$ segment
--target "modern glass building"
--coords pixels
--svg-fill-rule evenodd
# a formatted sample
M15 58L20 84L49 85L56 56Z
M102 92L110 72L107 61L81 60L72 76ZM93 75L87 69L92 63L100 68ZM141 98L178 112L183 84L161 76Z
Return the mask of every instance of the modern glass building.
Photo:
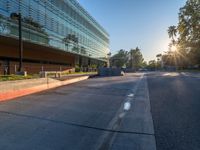
M0 70L0 74L7 72L12 73L15 71L18 66L19 57L18 40L18 21L13 19L9 16L13 13L21 14L22 26L23 50L23 68L29 72L37 72L43 70L64 70L72 68L76 65L83 67L87 67L93 64L99 65L106 62L109 51L109 35L101 25L75 0L0 0Z

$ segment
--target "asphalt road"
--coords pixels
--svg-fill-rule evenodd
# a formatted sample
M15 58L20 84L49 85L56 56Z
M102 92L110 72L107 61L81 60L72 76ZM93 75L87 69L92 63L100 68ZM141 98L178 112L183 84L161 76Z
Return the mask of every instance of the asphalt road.
M126 76L116 77L94 78L74 84L27 96L4 102L0 102L0 150L95 150L188 150L200 150L200 74L190 73L169 73L155 72L144 75L141 73L127 74Z
M3 150L105 150L109 149L114 150L155 150L155 141L152 118L150 110L150 104L146 79L142 74L129 74L129 75L118 77L94 78L74 84L31 95L0 103L0 149Z
M148 76L148 83L150 100L151 104L151 108L154 124L155 136L156 138L157 150L200 150L200 74L198 73L150 73Z

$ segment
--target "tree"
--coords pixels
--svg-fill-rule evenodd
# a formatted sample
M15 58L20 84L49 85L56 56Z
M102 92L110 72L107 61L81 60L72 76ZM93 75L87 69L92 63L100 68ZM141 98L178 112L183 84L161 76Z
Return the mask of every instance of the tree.
M180 8L179 17L178 29L179 37L178 43L182 48L182 50L185 50L189 59L190 59L190 65L200 64L200 1L198 0L188 0L185 5L184 7Z
M200 0L187 0L186 4L182 7L180 8L178 16L179 16L179 21L177 27L175 26L170 26L168 29L168 33L170 38L172 38L172 43L169 44L169 48L175 46L176 46L177 51L172 54L174 55L165 54L163 58L167 58L167 62L170 64L175 64L182 68L199 65L200 68ZM177 36L176 41L175 40L174 36ZM173 57L174 58L169 58L169 57ZM172 62L174 63L169 63Z
M148 65L146 61L143 61L142 65L140 66L143 68L147 68Z
M169 38L172 38L172 43L176 42L175 41L174 37L176 37L177 31L176 26L171 26L168 28L168 32Z
M180 8L179 16L178 31L180 36L180 40L185 42L191 46L194 46L200 44L200 1L198 0L188 0L186 3L186 5L184 7Z
M162 54L158 54L156 55L157 59L157 68L159 68L159 69L163 67L162 64L163 66L162 61Z
M120 49L122 50L119 50L117 54L116 54L110 58L111 64L113 66L120 67L118 68L126 67L128 62L128 52L126 50Z
M142 68L143 60L144 62L143 56L139 48L137 46L135 49L131 49L129 53L130 57L129 66L133 69L138 70L141 66Z
M162 55L162 59L164 66L175 66L175 52L168 50L170 51L164 52L166 53Z
M157 69L156 68L156 61L154 60L150 60L148 64L148 69L153 70Z

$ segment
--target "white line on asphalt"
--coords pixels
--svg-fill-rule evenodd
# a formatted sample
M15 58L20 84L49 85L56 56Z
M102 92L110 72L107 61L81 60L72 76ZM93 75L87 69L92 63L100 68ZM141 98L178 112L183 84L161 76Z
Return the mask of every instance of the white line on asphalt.
M125 102L124 105L123 109L126 111L128 111L131 107L131 103L129 102Z
M136 85L134 81L134 85L133 88L129 90L126 96L124 101L116 113L116 114L110 122L107 128L110 128L116 131L116 130L120 130L121 123L123 119L131 108L131 103L134 99L135 94L133 94L137 91L138 87L143 79L144 78L144 74L142 74L139 79L136 83ZM117 132L113 133L115 134L106 133L102 135L97 143L97 150L105 150L105 146L108 149L110 149L110 147L115 139Z
M129 97L133 97L135 95L132 93L128 94L130 95L126 95Z
M119 118L123 118L125 116L125 112L123 112L119 114Z

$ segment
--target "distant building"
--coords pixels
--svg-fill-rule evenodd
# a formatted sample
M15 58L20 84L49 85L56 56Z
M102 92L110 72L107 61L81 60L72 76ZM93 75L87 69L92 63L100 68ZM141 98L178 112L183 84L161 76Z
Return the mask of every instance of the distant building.
M29 73L37 73L42 70L65 70L73 68L77 65L84 67L94 64L99 65L105 63L107 60L107 55L109 52L109 35L102 26L97 23L93 17L75 0L0 0L0 74L9 73L14 73L18 67L19 63L18 32L18 22L10 18L11 13L21 13L22 19L23 50L23 68Z

